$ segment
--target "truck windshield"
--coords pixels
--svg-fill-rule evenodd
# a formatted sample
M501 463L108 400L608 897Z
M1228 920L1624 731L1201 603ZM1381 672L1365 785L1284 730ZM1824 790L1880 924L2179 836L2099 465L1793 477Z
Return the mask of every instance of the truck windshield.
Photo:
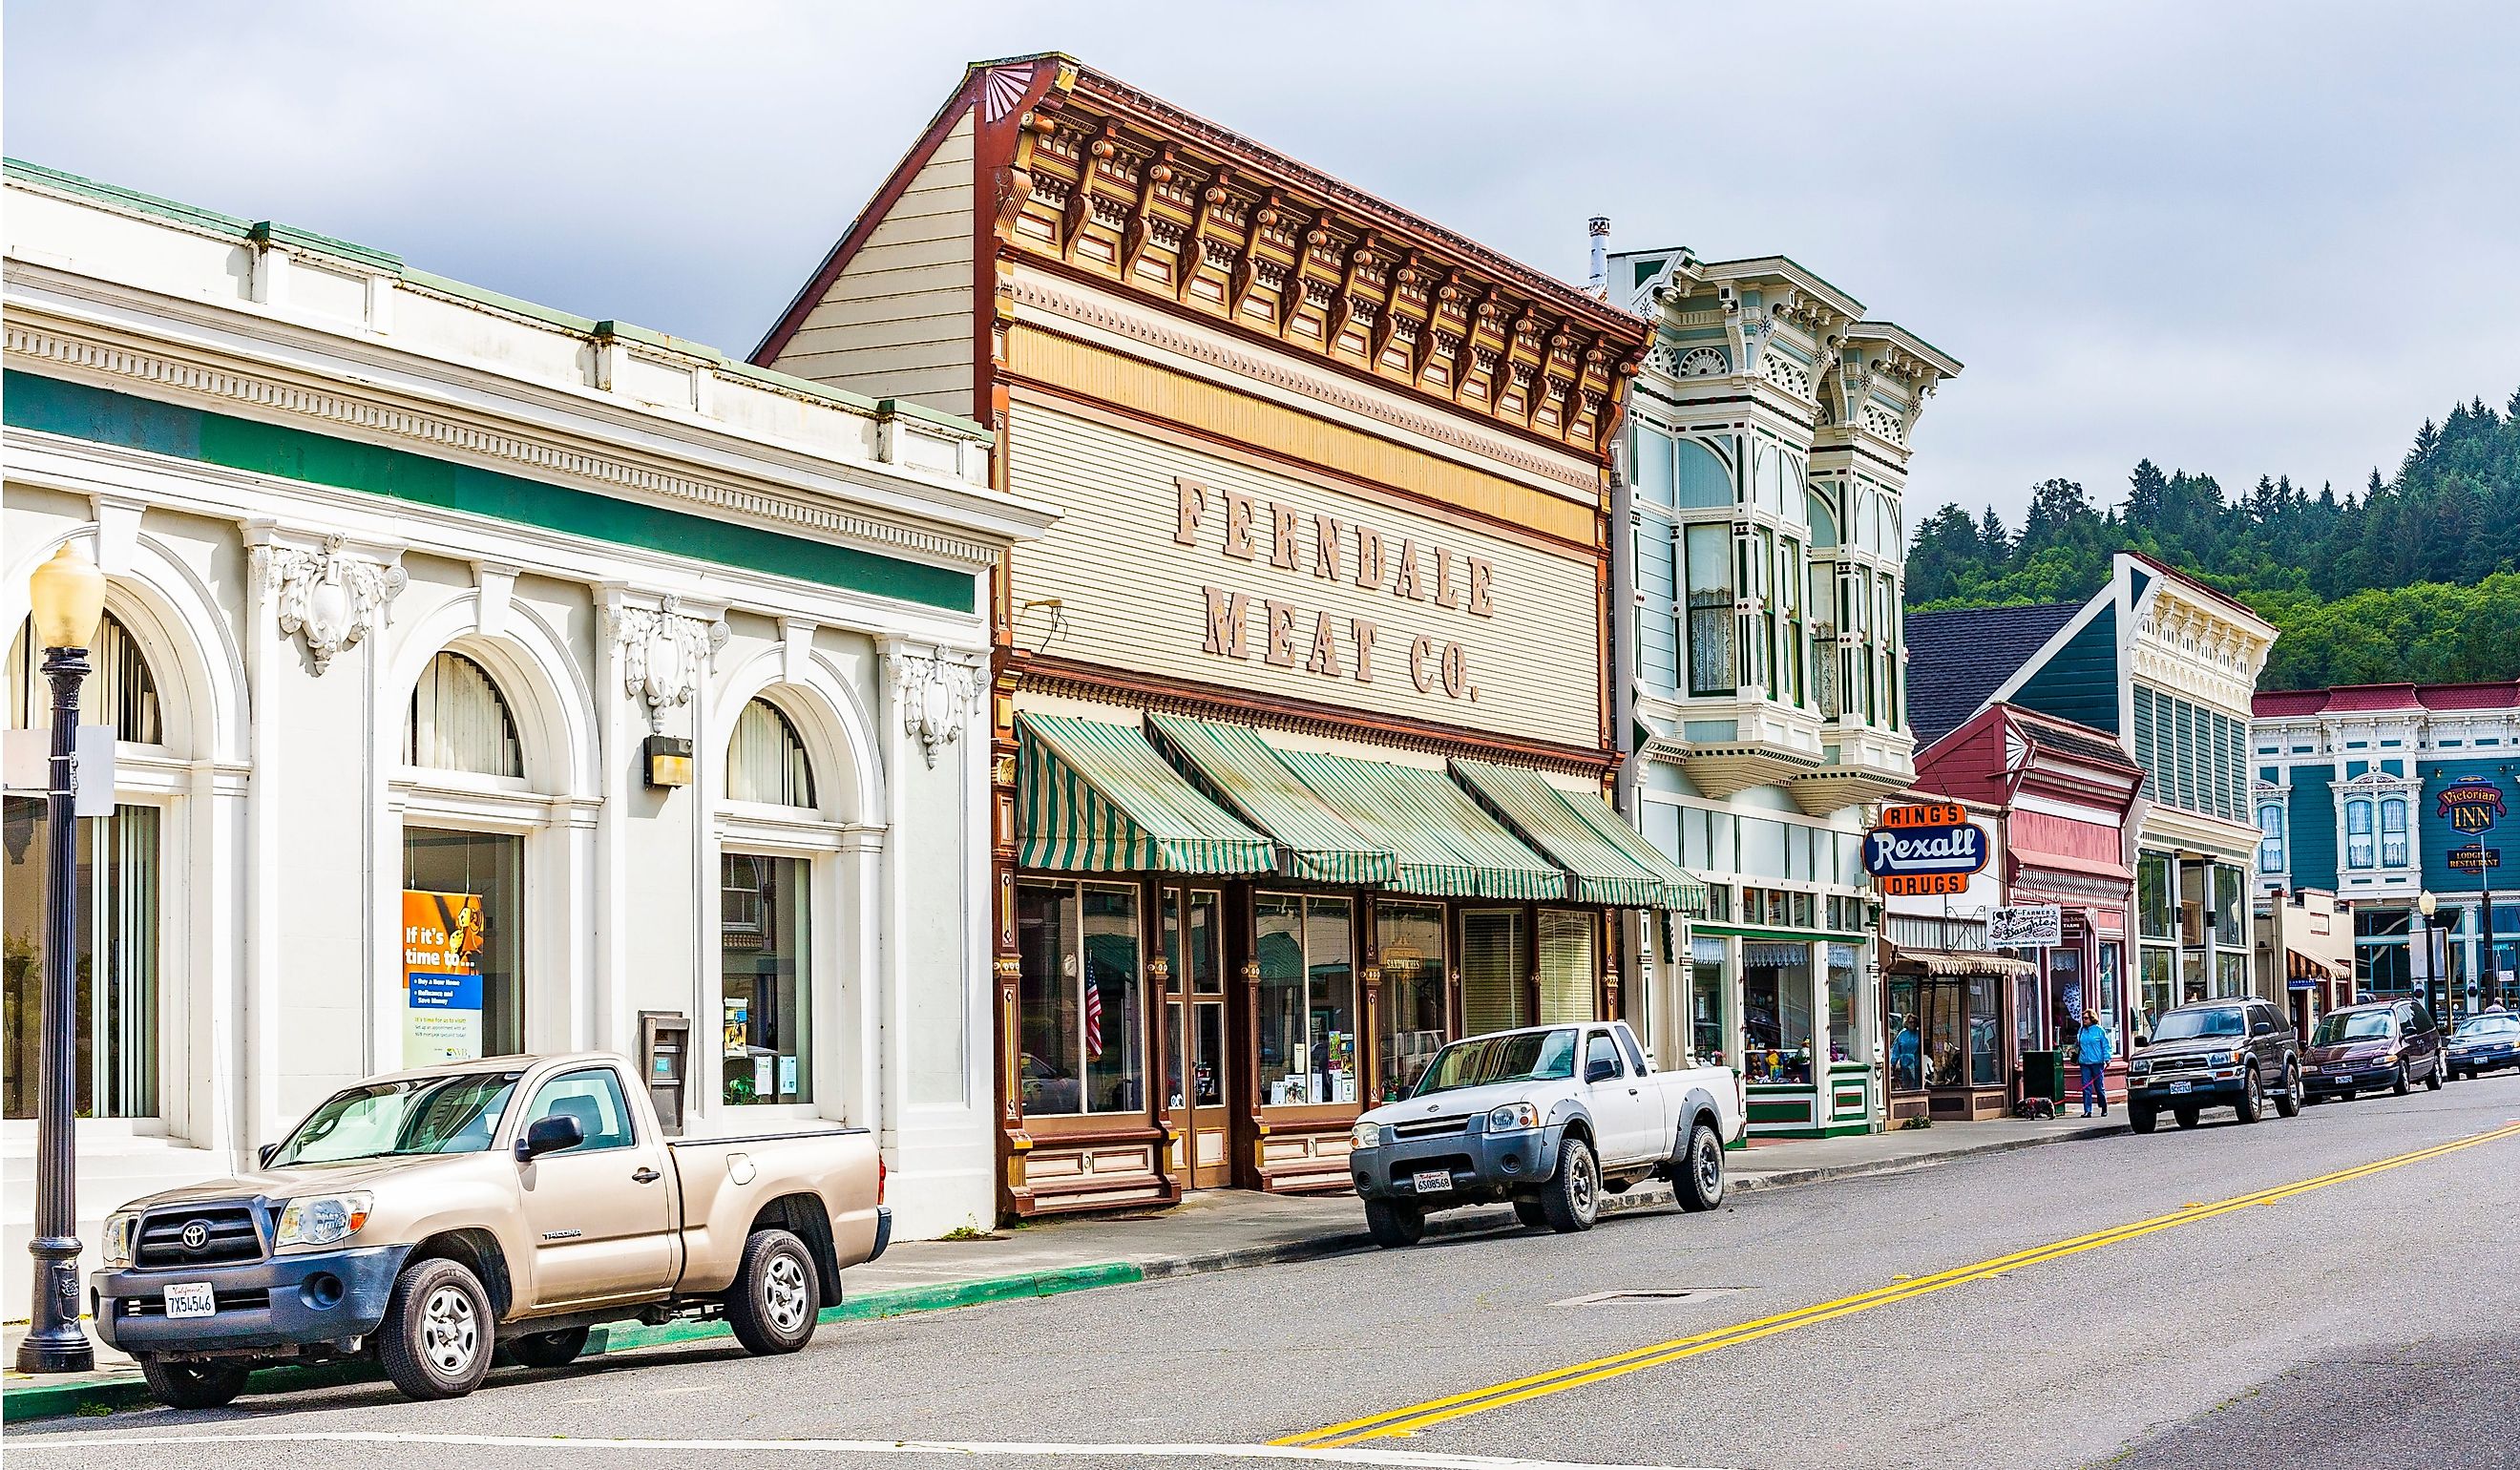
M1446 1047L1430 1064L1414 1095L1423 1096L1442 1091L1502 1083L1570 1079L1573 1075L1578 1034L1574 1029L1554 1029L1544 1032L1521 1032L1470 1039Z
M270 1160L271 1168L396 1156L465 1153L487 1150L521 1072L506 1071L428 1077L364 1085L337 1093L314 1111Z

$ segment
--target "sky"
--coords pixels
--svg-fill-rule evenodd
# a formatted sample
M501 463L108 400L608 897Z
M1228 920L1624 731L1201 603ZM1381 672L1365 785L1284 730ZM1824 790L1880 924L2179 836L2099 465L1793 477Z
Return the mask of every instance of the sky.
M396 252L416 266L587 316L618 318L746 354L959 80L965 62L1056 48L1547 271L1581 280L1589 214L1609 214L1617 249L1688 245L1704 260L1784 253L1966 364L1927 409L1915 435L1911 524L1949 499L2018 520L2032 483L2063 475L2115 504L2138 459L2213 474L2235 493L2268 472L2346 491L2397 464L2420 423L2475 396L2500 407L2520 382L2520 5L2477 4L2034 3L1579 4L1403 3L1134 5L596 0L265 1L8 0L0 9L0 144L11 156L248 218L273 219Z

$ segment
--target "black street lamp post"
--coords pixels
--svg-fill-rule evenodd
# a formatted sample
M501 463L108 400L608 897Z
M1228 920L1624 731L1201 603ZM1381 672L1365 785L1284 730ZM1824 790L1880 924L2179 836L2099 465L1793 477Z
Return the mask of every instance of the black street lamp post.
M16 1368L26 1373L78 1372L94 1367L94 1353L79 1321L74 1148L76 1017L73 1008L78 911L73 774L80 687L89 670L87 646L103 614L104 576L93 563L66 545L31 578L32 614L53 699L46 827L49 851L44 961L41 984L38 1128L30 1328L17 1351Z

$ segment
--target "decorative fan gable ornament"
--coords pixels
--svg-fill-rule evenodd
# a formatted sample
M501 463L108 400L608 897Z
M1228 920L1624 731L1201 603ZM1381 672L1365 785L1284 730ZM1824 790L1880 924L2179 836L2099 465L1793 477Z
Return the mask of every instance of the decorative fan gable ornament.
M1730 361L1722 348L1710 345L1702 345L1691 348L1680 357L1675 375L1683 378L1722 376L1730 372Z

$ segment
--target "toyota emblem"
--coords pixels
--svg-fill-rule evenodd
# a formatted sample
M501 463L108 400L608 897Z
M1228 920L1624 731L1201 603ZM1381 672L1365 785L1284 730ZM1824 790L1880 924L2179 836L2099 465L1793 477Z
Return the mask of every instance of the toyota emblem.
M197 1220L186 1223L182 1227L181 1242L188 1251L199 1252L205 1247L208 1237L208 1227L204 1222Z

